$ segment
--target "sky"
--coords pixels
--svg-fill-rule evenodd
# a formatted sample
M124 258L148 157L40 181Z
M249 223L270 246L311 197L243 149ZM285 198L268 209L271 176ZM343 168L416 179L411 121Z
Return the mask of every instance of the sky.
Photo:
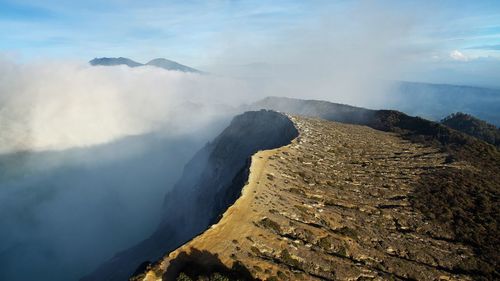
M0 55L23 61L50 59L66 59L86 61L96 57L127 57L144 62L156 57L165 57L197 68L207 68L219 64L239 64L270 63L283 50L294 48L297 38L327 26L350 33L359 34L360 29L370 33L370 38L388 28L403 26L405 31L392 40L403 55L393 58L403 62L407 67L394 79L433 82L468 84L500 88L500 31L500 1L493 0L415 1L334 1L302 1L294 0L260 1L215 0L211 1L149 1L115 0L106 1L90 0L83 1L51 0L40 1L30 0L0 1ZM379 14L387 15L378 19L381 30L375 30L367 25L374 25L373 21L363 21L368 16L373 17ZM345 44L337 36L332 45ZM329 36L328 31L315 36ZM370 42L365 42L366 48L370 48ZM306 36L304 41L312 39Z

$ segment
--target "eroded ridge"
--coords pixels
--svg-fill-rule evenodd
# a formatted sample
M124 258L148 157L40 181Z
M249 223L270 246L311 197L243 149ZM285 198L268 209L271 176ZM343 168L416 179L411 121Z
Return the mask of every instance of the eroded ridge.
M316 119L293 116L292 119L300 134L290 145L281 148L259 152L253 156L248 184L244 188L241 197L227 211L218 223L153 266L139 280L174 280L179 273L187 270L186 260L190 266L209 267L216 262L229 268L236 267L257 279L300 280L471 280L467 272L457 270L458 265L474 255L471 249L454 241L450 232L428 222L410 203L412 193L421 176L454 164L445 164L446 155L431 147L427 147L404 140L395 134L378 131L364 126L350 125ZM211 258L199 253L211 253Z

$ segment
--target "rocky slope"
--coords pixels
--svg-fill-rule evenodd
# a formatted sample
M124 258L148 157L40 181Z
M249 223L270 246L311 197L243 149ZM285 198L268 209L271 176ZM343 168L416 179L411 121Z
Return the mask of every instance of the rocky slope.
M157 262L138 271L133 280L196 280L200 278L215 280L252 280L256 279L269 280L495 280L499 278L498 236L500 175L500 153L495 147L439 124L393 111L376 111L315 101L286 100L273 100L275 109L304 114L355 124L345 124L313 118L293 116L292 120L299 131L299 137L288 146L260 152L253 156L249 178L241 196L224 214L223 218L209 229L173 252L169 253Z
M471 280L470 274L455 269L464 261L474 256L473 250L465 245L452 241L453 233L427 221L422 213L412 207L410 198L421 175L445 168L452 165L457 168L466 168L463 163L445 164L446 155L436 149L412 143L390 133L385 133L365 127L306 118L294 117L294 122L299 129L300 137L289 146L257 153L253 158L249 182L244 189L243 194L225 214L223 219L209 230L167 256L137 280L175 280L180 273L197 276L192 271L193 266L206 272L225 270L215 267L222 264L230 268L239 263L241 268L225 274L243 274L264 280L273 277L282 280L388 280Z
M82 280L126 280L133 274L136 269L140 270L150 260L156 260L166 252L173 250L203 231L218 220L219 216L237 199L248 176L248 170L249 158L257 151L279 147L287 144L299 134L293 124L285 115L276 112L263 110L262 111L248 112L235 117L229 126L213 141L200 150L186 166L183 175L171 192L166 195L163 212L164 216L157 230L147 239L138 245L118 254Z
M341 121L346 118L342 112L347 110L357 114L369 115L370 117L357 120L350 118L348 123L361 124L381 131L397 133L400 137L411 142L435 148L447 154L446 163L460 162L467 163L470 169L460 169L451 167L423 175L420 181L415 184L415 191L412 197L412 205L425 215L427 220L438 224L443 229L450 229L454 234L454 240L468 245L474 249L477 259L469 260L462 267L475 272L477 278L498 280L499 273L500 255L497 250L500 240L500 231L499 227L500 215L500 151L493 146L479 139L454 130L444 125L426 120L418 117L412 117L400 112L392 110L370 110L322 101L311 100L307 101L284 98L268 98L260 102L260 107L298 114L302 114L334 121Z

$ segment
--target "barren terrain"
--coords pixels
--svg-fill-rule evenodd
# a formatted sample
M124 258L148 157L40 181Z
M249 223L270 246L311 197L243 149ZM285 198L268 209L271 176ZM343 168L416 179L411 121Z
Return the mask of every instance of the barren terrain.
M416 182L423 176L451 165L458 169L471 169L463 161L445 165L446 156L435 148L409 142L392 133L378 131L367 127L294 116L293 121L301 135L288 146L259 152L252 157L249 179L236 203L227 210L219 222L203 233L150 267L146 274L136 277L143 280L175 280L179 274L193 267L206 268L223 266L237 270L257 279L302 280L471 280L469 273L457 270L463 262L474 256L472 249L455 241L451 231L432 224L409 202Z

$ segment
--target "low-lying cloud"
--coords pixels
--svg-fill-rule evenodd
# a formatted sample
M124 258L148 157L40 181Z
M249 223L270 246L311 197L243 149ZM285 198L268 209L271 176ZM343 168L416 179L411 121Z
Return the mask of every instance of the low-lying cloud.
M233 109L230 105L238 103L230 96L233 89L241 88L235 80L217 77L171 71L153 67L130 68L125 66L107 67L93 67L85 63L71 62L42 62L23 64L2 60L0 66L0 192L0 280L31 280L37 278L55 280L77 280L120 251L132 246L148 236L160 221L163 198L179 177L185 164L199 149L225 126Z
M0 129L2 133L0 140L0 153L22 150L57 150L105 143L129 135L136 135L159 130L168 131L169 136L195 130L220 113L220 104L234 104L236 98L230 95L238 88L238 81L218 77L164 70L154 67L129 68L125 66L107 67L93 67L89 65L75 62L43 62L20 64L5 59L0 61Z

